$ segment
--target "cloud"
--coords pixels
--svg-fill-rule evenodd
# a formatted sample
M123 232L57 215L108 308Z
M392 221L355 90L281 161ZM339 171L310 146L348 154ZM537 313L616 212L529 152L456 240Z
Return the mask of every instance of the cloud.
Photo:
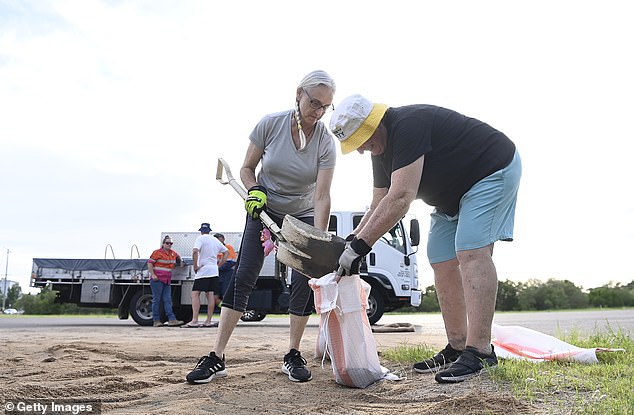
M252 128L264 114L292 108L296 85L307 71L320 68L332 74L339 86L334 104L354 92L393 106L422 102L441 105L484 120L513 138L522 154L524 169L516 220L516 242L496 246L496 261L502 279L563 278L588 286L615 278L628 283L634 275L616 265L634 243L634 206L630 194L632 143L629 122L634 85L634 64L625 51L634 35L627 13L610 3L601 7L536 2L528 6L497 1L486 5L404 2L395 7L378 9L376 2L322 2L317 5L293 2L121 1L0 2L0 247L11 248L10 275L28 279L32 256L101 257L106 244L112 244L118 257L127 257L133 243L147 256L163 231L187 231L208 220L219 230L241 230L244 216L241 203L233 191L214 182L216 158L225 157L236 174L242 162ZM356 154L339 157L332 188L332 208L338 210L359 210L369 205L372 185L369 158ZM425 227L430 208L417 201L411 208ZM432 278L421 246L421 280L431 285Z

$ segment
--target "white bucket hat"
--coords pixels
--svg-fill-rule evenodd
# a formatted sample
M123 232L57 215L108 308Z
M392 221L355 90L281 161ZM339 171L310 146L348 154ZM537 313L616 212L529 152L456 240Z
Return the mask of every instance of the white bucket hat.
M347 154L357 149L367 141L374 133L389 106L382 104L373 103L359 94L346 97L337 107L331 116L329 125L332 132L340 142L342 153Z

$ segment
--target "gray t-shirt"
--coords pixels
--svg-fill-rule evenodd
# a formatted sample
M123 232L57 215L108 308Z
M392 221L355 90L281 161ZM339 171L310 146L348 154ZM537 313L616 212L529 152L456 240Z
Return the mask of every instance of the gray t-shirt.
M331 169L335 167L336 157L335 142L322 122L318 120L311 140L303 150L297 150L292 140L291 131L291 124L293 116L293 110L265 115L254 129L249 138L257 147L264 150L261 162L261 167L257 177L258 184L264 186L268 191L267 204L269 209L274 213L280 215L288 214L299 217L314 215L314 196L318 171L322 169Z

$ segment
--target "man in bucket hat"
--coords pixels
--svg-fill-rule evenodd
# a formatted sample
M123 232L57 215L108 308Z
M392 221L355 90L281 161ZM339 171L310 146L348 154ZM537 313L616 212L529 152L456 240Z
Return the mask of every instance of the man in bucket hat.
M223 266L228 257L228 249L216 238L210 235L212 230L209 223L202 223L199 229L200 234L196 239L192 251L193 266L195 274L191 293L192 307L192 320L183 326L187 328L208 327L215 327L219 324L212 322L213 312L221 294L221 286L219 276L219 268ZM198 320L201 305L200 298L200 292L204 292L207 300L207 316L205 322L201 324Z
M488 366L496 366L497 359L491 343L491 328L496 302L497 276L492 257L494 243L499 240L512 241L516 199L521 175L521 160L513 142L503 134L485 123L450 110L432 105L413 105L391 108L386 105L374 103L360 95L353 95L341 102L330 118L330 129L339 140L343 154L368 151L372 154L374 190L370 208L352 234L339 261L339 275L350 275L358 272L360 260L371 251L371 246L406 214L412 201L419 198L435 208L432 214L426 254L434 271L436 290L445 325L448 345L434 357L413 366L420 373L437 372L434 379L441 383L455 383L471 378Z

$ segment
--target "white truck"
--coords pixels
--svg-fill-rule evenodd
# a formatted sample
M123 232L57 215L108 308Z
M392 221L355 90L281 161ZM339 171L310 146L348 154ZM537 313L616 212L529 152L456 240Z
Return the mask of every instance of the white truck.
M73 303L83 307L117 308L119 319L127 319L130 315L136 323L143 326L152 325L151 303L152 296L147 273L147 259L54 259L34 258L30 286L41 288L48 285L57 293L56 302ZM421 301L416 251L420 238L418 220L411 219L408 233L402 219L374 245L361 267L361 277L371 285L368 314L371 324L377 323L384 313L406 305L419 306ZM268 314L281 314L287 312L290 294L287 267L276 260L272 253L266 258L255 288L249 298L248 309L241 318L245 321L260 321ZM174 242L173 248L184 258L185 266L175 268L172 281L173 308L178 319L186 321L191 320L191 291L194 279L191 252L198 232L163 232L161 236L169 234ZM357 226L363 216L363 212L340 211L331 213L329 231L345 238ZM239 252L242 232L222 232L225 236L225 242L231 244ZM202 304L207 304L203 297Z

